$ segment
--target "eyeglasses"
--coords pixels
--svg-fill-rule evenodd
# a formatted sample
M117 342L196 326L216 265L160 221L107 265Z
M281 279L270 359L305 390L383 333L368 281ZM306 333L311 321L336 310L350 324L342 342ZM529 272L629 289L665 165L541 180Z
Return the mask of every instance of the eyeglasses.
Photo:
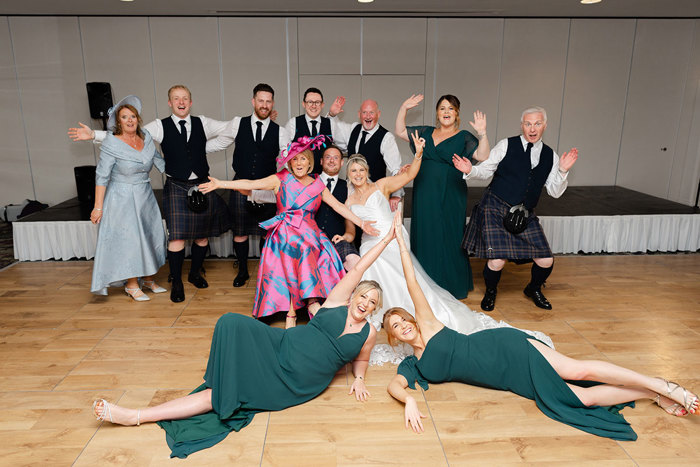
M522 122L522 124L525 128L529 129L534 126L534 127L538 129L542 127L544 124L544 122L540 121L538 121L533 124L529 122Z
M311 106L319 106L324 102L322 101L305 101L305 103Z

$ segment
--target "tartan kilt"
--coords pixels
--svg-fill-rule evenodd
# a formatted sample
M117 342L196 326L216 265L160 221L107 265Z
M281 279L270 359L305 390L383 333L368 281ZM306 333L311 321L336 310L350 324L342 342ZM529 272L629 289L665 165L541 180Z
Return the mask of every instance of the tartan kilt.
M353 244L343 240L337 243L333 243L333 245L340 257L342 262L345 262L346 257L351 254L359 255L357 248Z
M263 203L263 208L256 212L251 211L247 205L247 196L237 191L231 190L229 201L229 206L232 222L232 232L234 236L239 236L258 235L264 237L268 231L258 226L258 224L271 218L276 215L276 204L270 203Z
M217 237L231 229L230 217L225 203L221 197L214 192L206 194L208 201L208 209L201 213L194 213L187 207L187 191L194 185L202 181L188 182L174 180L168 177L163 190L163 207L168 233L168 240L187 240L212 237Z
M511 206L493 194L488 188L479 203L474 207L462 241L462 246L468 253L480 258L517 260L553 257L552 253L538 218L531 209L528 219L528 224L526 230L516 235L509 232L503 227L503 220Z

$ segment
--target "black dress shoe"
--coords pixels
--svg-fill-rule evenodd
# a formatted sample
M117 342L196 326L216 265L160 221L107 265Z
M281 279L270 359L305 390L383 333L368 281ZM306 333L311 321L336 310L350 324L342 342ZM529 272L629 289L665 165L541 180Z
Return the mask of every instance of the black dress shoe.
M179 281L173 281L171 288L170 298L172 302L176 303L183 302L185 298L183 282Z
M497 289L493 289L487 288L485 292L484 296L481 302L481 309L485 311L492 311L495 306L495 302L497 294Z
M188 281L193 284L196 288L201 289L209 287L207 282L201 275L197 274L196 276L192 275L188 275Z
M241 287L245 285L247 280L249 279L249 274L246 272L239 272L233 282L233 287Z
M550 303L543 294L540 289L532 289L528 286L524 289L524 293L527 297L531 298L536 306L543 309L550 310L552 309L552 305Z

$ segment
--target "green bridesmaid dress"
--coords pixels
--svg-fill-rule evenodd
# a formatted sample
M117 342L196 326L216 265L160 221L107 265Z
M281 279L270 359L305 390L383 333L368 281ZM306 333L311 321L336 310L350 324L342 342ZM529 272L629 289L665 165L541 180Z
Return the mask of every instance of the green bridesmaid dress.
M467 186L462 177L462 173L455 168L452 162L453 153L471 159L479 141L468 131L463 130L435 146L432 136L434 128L430 126L406 127L409 135L416 131L426 141L421 168L413 183L413 191L410 236L411 249L423 268L434 281L458 299L464 299L473 287L472 274L467 253L462 249L461 244L466 225L467 207ZM415 148L411 140L411 148L415 153Z
M209 447L221 441L233 430L237 431L249 424L257 412L279 410L309 401L325 390L338 370L358 355L368 336L370 324L364 324L359 333L342 335L347 317L347 306L326 309L321 309L309 324L285 330L268 326L250 317L229 313L219 319L214 331L204 383L192 392L196 393L211 387L213 411L181 420L163 421L157 423L166 431L166 439L172 451L171 456L183 458L192 453Z
M519 330L511 328L500 328L481 331L467 336L445 327L429 340L420 359L413 356L408 357L399 365L397 372L405 377L413 390L416 380L423 389L428 390L428 382L434 383L455 381L477 386L509 391L535 401L539 409L548 417L589 433L618 440L637 440L637 435L619 411L626 406L634 406L634 402L607 407L597 406L585 406L535 347L527 341L534 338ZM599 383L583 382L569 382L583 386L590 386Z

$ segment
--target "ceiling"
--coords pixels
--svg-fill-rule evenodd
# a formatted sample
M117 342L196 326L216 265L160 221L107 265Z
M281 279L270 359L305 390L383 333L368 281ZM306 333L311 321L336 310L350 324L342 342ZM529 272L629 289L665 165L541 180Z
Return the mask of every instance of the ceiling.
M577 0L376 0L368 5L353 0L136 0L129 2L114 0L1 0L0 5L0 15L87 15L107 16L116 15L139 16L356 16L481 17L613 17L634 18L655 17L700 18L700 0L603 0L599 4L583 5Z

